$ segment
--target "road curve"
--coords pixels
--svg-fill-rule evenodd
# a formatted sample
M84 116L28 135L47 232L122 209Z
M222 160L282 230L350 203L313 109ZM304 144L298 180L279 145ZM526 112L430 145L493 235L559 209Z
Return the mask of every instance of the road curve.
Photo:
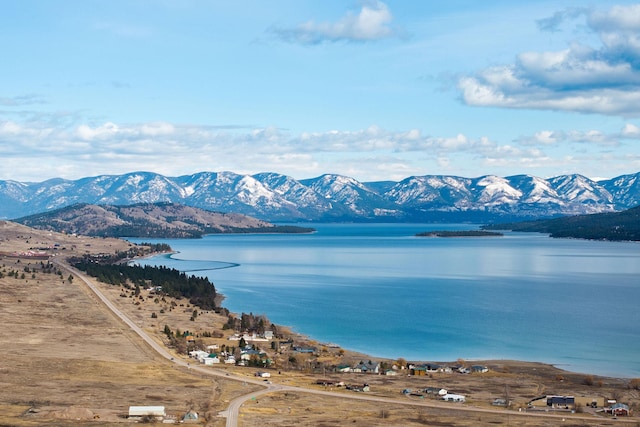
M409 400L405 401L357 393L348 394L290 386L279 384L267 384L263 381L246 378L222 372L211 368L207 368L197 365L192 365L188 362L175 357L153 339L115 306L84 273L58 259L52 259L53 263L77 277L121 320L138 335L154 350L161 356L177 365L205 375L221 377L228 379L261 386L265 388L237 397L230 402L227 409L219 413L220 416L226 416L226 427L237 427L239 411L243 403L252 398L269 393L287 391L308 393L333 397L413 406L430 407L448 407L437 402L423 401L419 402ZM526 412L510 412L506 413L502 410L487 409L474 407L456 406L456 410L516 416L542 417L548 419L563 419L567 416L548 414L541 414ZM568 419L594 421L593 417L572 416ZM618 422L634 422L638 420L617 418ZM603 418L602 421L608 420Z

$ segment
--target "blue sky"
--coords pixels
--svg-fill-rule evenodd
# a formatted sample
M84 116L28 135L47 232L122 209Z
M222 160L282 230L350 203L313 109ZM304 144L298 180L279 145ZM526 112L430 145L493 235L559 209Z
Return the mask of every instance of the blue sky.
M278 172L301 180L330 172L350 176L362 181L397 180L413 175L506 176L524 173L545 178L575 172L598 180L640 171L640 3L623 2L467 0L433 1L324 1L84 0L55 1L23 0L4 3L0 19L1 60L0 73L0 180L34 181L147 171L176 176L205 171L231 171L239 173Z

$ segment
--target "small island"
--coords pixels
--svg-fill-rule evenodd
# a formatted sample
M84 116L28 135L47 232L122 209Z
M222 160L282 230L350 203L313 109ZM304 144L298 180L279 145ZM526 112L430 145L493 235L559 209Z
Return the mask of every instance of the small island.
M417 237L499 237L504 235L500 232L496 232L481 230L461 230L455 231L441 230L436 231L432 231L424 232L416 234Z

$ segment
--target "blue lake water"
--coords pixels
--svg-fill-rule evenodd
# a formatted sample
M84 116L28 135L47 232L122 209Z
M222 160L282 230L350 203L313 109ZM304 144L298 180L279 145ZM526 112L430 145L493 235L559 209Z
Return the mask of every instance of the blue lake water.
M541 234L506 233L504 237L446 238L418 238L416 232L438 229L468 229L469 225L395 224L311 224L318 232L306 235L213 235L197 240L161 240L180 253L144 260L150 265L164 265L209 278L226 298L223 305L234 312L264 314L274 323L288 326L321 342L330 342L374 356L429 361L453 361L457 359L514 359L552 363L567 370L625 377L640 377L640 244L553 239ZM130 239L139 243L149 239Z

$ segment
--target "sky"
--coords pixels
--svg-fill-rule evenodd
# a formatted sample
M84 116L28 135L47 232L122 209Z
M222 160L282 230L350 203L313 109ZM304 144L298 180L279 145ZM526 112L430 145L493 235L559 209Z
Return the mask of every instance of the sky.
M545 178L576 173L598 180L640 172L640 3L622 1L522 0L377 1L215 0L22 0L3 2L0 23L0 180L39 182L53 178L78 179L83 177L145 171L176 177L205 171L246 173L277 172L300 180L329 173L349 176L363 182L401 179L420 175L501 176L524 174Z

